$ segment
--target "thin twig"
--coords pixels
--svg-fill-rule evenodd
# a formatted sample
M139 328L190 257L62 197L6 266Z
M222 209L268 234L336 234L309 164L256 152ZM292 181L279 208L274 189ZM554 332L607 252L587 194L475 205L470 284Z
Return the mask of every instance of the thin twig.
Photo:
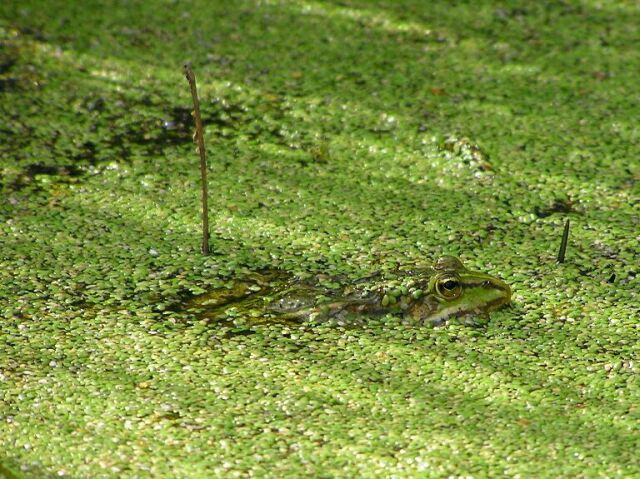
M185 75L189 83L194 106L194 110L191 114L194 116L196 129L194 136L194 142L196 143L200 158L201 179L202 185L202 252L205 256L209 254L209 237L208 214L208 196L207 167L204 143L204 136L195 76L190 64L184 64Z
M557 261L559 263L564 263L566 250L568 242L569 232L570 221L568 218L565 223L562 239L558 254Z

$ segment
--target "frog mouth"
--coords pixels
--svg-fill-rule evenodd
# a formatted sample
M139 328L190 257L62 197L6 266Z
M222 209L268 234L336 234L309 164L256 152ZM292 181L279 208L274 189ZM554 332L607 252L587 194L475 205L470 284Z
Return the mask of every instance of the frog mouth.
M487 307L493 306L498 307L504 304L509 303L511 299L512 291L509 285L501 279L487 275L480 277L474 277L464 278L463 285L465 291L471 291L479 289L487 293L496 291L498 293L496 298L486 302Z
M509 285L503 281L497 278L493 278L485 282L484 288L489 287L492 289L501 291L503 293L502 296L495 299L487 303L487 309L493 310L511 301L512 291Z

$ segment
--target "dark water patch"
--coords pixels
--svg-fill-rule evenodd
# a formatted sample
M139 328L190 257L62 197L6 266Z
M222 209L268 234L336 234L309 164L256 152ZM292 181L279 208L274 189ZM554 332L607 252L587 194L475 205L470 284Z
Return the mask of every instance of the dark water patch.
M82 104L84 109L90 112L100 112L104 111L106 107L106 103L107 103L105 98L101 96L91 96L84 98Z
M133 149L142 149L145 154L156 156L163 154L165 147L186 143L188 138L182 138L183 135L176 135L174 131L162 127L162 120L156 119L152 120L145 120L135 123L129 124L121 129L116 131L106 142L109 147L113 147L119 150L121 159L130 159Z
M5 42L0 42L0 93L12 91L17 89L19 85L20 79L18 75L14 75L11 73L15 66L17 65L19 57L19 52L16 46Z
M195 127L191 106L166 106L158 99L146 96L138 100L119 100L118 111L109 115L109 123L117 125L104 140L105 146L115 150L120 158L125 160L131 157L135 149L142 149L146 155L162 155L167 148L193 143L193 134ZM234 136L241 133L245 124L251 121L248 116L248 107L216 98L209 102L202 102L202 118L204 127L214 125L221 136ZM85 107L88 111L103 111L105 100L98 98L87 103ZM136 111L146 112L143 116Z
M9 38L0 41L0 94L39 88L42 83L41 71L33 65L33 55L32 46L24 41L19 34L14 36L16 32L9 30Z
M10 71L13 66L17 63L17 58L14 56L6 56L2 55L4 56L0 56L0 75L4 74ZM0 50L4 50L7 45L0 41Z
M44 29L33 26L24 25L17 28L17 29L20 34L40 42L44 42L48 40L48 39L43 30Z
M98 146L94 141L88 140L80 145L80 152L73 155L73 159L81 164L88 164L94 166L98 163L97 154L98 156ZM75 168L80 172L86 171L77 166L73 168Z
M79 167L72 165L50 165L38 163L25 166L24 172L27 176L34 177L37 175L48 175L67 176L76 177L82 175L83 171Z
M245 123L252 118L251 109L247 106L240 103L232 102L215 96L203 109L204 114L203 119L204 124L214 124L223 127L235 126L241 123Z
M550 205L546 207L542 207L536 206L534 209L534 213L537 217L544 218L556 213L580 213L575 207L573 202L569 199L554 199Z
M180 144L188 141L192 141L193 119L190 108L178 107L171 108L166 117L162 119L161 124L165 143L170 144Z
M19 79L16 77L10 77L6 78L0 78L0 93L17 90L19 86Z
M85 174L85 170L75 165L68 164L62 165L57 165L40 163L28 164L16 175L11 178L10 182L6 185L9 190L18 191L28 186L33 186L36 181L38 176L48 176L57 177L58 181L67 182L75 181L74 179Z

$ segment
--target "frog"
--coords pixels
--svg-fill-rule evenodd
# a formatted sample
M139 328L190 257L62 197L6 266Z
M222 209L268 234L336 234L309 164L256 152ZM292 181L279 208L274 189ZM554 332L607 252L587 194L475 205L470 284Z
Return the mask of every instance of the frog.
M305 320L322 321L331 320L346 321L351 318L378 316L390 314L400 316L409 324L427 324L438 326L454 320L469 325L477 324L479 319L487 319L490 312L510 303L512 294L510 286L498 277L485 273L467 269L459 258L454 256L441 256L433 265L408 271L401 285L395 287L379 286L360 288L349 286L338 292L311 285L297 285L278 294L268 305L266 309L269 313L291 320Z
M402 318L404 324L437 326L454 321L469 325L482 324L491 312L511 302L511 288L501 278L485 273L467 269L459 258L452 256L441 256L433 264L403 267L391 275L401 279L386 281L381 271L355 281L321 274L308 279L293 279L281 271L273 270L250 273L245 281L234 284L231 288L218 290L193 298L188 304L188 308L200 317L223 324L244 318L252 325L273 322L300 323L306 321L317 323L333 321L354 326L361 325L371 318L389 315Z

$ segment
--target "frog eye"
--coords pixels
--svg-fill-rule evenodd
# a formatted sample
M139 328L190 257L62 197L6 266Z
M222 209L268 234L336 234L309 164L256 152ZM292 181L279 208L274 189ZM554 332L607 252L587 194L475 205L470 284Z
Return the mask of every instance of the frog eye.
M454 299L460 296L462 292L462 288L458 278L454 277L441 277L436 283L436 292L442 297L449 300Z

